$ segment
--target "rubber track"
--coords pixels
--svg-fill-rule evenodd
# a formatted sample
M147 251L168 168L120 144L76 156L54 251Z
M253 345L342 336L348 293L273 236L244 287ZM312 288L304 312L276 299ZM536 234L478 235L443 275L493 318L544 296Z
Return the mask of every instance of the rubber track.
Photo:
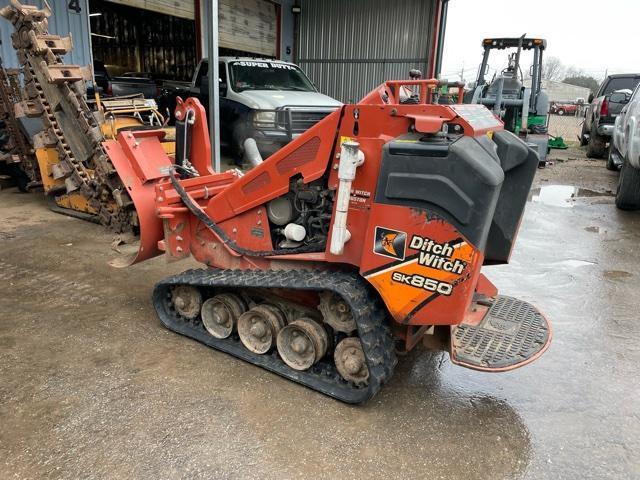
M385 320L385 310L371 288L357 275L348 273L298 270L240 270L196 269L165 279L156 285L153 294L153 303L160 320L167 328L271 371L291 380L347 403L362 403L372 398L391 377L396 363L393 338ZM355 318L370 374L368 386L357 387L341 378L333 364L332 354L326 357L307 371L295 371L282 362L275 350L271 354L261 355L252 353L243 346L235 332L229 339L220 340L209 335L198 316L195 320L188 320L178 315L173 307L171 297L171 286L186 285L197 287L204 293L203 298L211 295L212 290L219 288L279 288L299 290L328 290L340 295L350 306Z

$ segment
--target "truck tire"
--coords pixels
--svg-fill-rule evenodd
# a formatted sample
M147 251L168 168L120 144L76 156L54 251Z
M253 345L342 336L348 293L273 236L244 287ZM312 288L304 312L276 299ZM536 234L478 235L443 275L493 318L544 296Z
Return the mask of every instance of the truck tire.
M232 128L232 133L230 141L230 152L233 159L236 165L241 166L243 162L244 154L244 142L246 138L246 130L244 122L241 120L237 120L234 124Z
M625 159L624 159L620 175L615 199L615 203L618 208L624 210L635 210L640 209L640 170L635 168Z
M561 108L557 110L557 114L560 116L563 116L565 114L565 110Z
M586 130L586 118L585 121L583 121L581 133L579 138L580 142L580 146L586 146L588 142L586 136L587 131Z
M7 172L12 179L15 183L20 192L25 193L29 192L28 185L30 182L28 175L16 164L11 164L7 166Z
M614 161L613 156L613 152L616 151L612 141L609 148L608 151L606 166L607 170L613 171L617 171L619 169L618 168Z
M589 158L603 158L605 153L606 146L606 142L605 138L597 133L595 123L592 123L587 149L586 156Z

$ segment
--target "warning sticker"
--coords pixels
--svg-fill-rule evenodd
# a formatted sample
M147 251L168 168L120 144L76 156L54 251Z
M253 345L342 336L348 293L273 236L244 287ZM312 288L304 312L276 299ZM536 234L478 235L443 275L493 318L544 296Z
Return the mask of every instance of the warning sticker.
M502 123L494 116L492 112L482 105L474 104L468 104L464 105L452 105L453 110L461 117L469 123L474 130L480 130L498 128L502 126Z

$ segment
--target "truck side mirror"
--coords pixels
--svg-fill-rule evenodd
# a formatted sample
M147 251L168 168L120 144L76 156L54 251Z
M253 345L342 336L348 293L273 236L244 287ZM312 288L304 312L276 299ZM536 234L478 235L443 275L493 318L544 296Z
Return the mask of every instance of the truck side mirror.
M219 85L219 95L222 96L226 96L227 92L227 84L225 83L220 82Z
M594 98L594 94L592 93L590 93L587 100L589 104L590 103L592 102Z
M615 92L611 94L610 98L610 102L615 103L623 103L627 102L627 95L623 92Z

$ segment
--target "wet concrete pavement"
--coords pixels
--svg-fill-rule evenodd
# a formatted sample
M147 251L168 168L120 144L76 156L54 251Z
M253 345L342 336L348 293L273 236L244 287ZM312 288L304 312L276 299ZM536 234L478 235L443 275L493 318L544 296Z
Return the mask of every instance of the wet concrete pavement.
M38 195L22 195L10 190L0 194L0 478L398 478L533 479L640 478L639 338L640 215L617 211L610 197L575 198L566 205L548 204L539 198L528 205L512 265L484 270L503 292L535 303L550 317L555 338L548 352L535 363L510 373L490 374L471 371L452 365L446 354L418 352L402 358L392 381L367 406L355 407L345 405L163 329L153 313L149 297L155 281L193 265L188 262L167 265L161 258L125 271L108 268L111 238L101 227L51 213Z

